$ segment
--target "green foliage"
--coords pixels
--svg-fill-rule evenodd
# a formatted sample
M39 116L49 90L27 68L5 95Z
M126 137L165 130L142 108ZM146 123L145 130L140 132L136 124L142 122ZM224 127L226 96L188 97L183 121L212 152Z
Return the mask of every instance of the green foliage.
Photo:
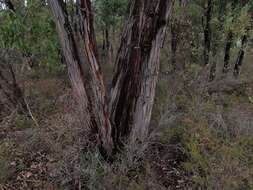
M217 129L211 128L205 118L195 114L191 114L183 120L179 126L167 129L163 135L164 141L169 139L173 141L180 142L188 156L188 161L184 163L184 167L192 177L192 181L195 187L201 187L205 189L218 189L231 190L242 189L249 190L253 188L252 178L253 172L253 136L241 136L231 137L227 131L223 130L221 136Z
M95 0L93 3L95 10L97 14L96 20L99 26L103 28L106 27L110 28L112 27L116 28L119 23L122 19L122 18L125 14L128 1L126 0Z
M238 8L235 10L232 9L229 11L225 21L225 32L232 31L235 35L238 39L239 38L243 35L246 34L246 29L250 27L251 23L251 18L249 12L250 8L249 5L245 5L245 6Z
M111 32L113 31L114 33L119 29L123 22L123 18L126 14L126 10L128 1L126 0L96 0L92 2L96 14L95 19L95 26L97 30L97 31L104 32L105 32L106 29L108 33L109 31L109 36L111 36ZM98 42L102 41L101 37L106 34L98 36Z
M158 120L161 114L161 112L164 108L164 107L166 104L168 96L167 98L168 89L167 86L168 85L166 81L164 80L160 80L157 85L156 89L157 95L155 98L155 103L152 113L153 119Z
M37 0L30 0L27 7L18 5L23 3L19 2L16 6L15 12L7 10L0 11L0 47L5 48L16 49L23 53L22 54L31 56L36 59L37 64L50 68L54 68L60 61L59 52L59 46L58 42L57 35L54 28L54 23L50 14L48 7L44 6L41 1ZM59 67L59 65L56 66Z
M14 124L16 128L20 129L24 129L32 127L33 123L33 122L28 116L24 115L18 114L15 118Z
M243 35L247 33L248 36L252 35L252 20L251 16L253 8L252 1L227 1L213 0L212 2L211 21L210 26L211 24L211 49L216 52L218 48L223 48L227 33L232 31L233 35L233 44L239 40L240 40ZM196 35L194 40L198 42L199 34L203 33L203 28L205 24L205 13L207 4L207 0L195 0L188 3L186 8L179 7L179 0L175 4L175 14L178 19L180 15L184 15L183 19L191 24L191 32ZM250 31L247 30L250 29ZM192 52L193 51L191 47Z
M13 171L10 168L10 157L11 151L14 145L12 141L8 140L3 140L1 141L0 142L0 184L5 181L8 177L10 177Z
M100 181L102 180L105 174L105 169L103 165L103 160L99 152L87 152L80 155L80 158L82 166L82 174L87 180L87 188L90 189L102 189Z

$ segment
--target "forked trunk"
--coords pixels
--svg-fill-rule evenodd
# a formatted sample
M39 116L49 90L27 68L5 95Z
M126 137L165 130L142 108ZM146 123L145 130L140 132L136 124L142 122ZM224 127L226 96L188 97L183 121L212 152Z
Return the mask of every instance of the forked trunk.
M83 115L83 119L87 126L96 130L99 135L100 145L107 155L111 155L113 150L121 140L120 137L126 137L131 131L134 137L141 139L146 135L150 121L158 74L160 50L164 40L166 24L168 19L170 4L170 0L131 0L129 7L129 16L125 26L117 58L116 65L112 87L110 106L110 112L108 112L108 107L106 99L106 92L97 54L97 50L93 26L93 19L91 9L91 2L88 0L77 0L77 13L75 23L71 24L68 19L68 14L64 7L64 0L48 0L55 21L63 52L68 68L70 79Z
M77 27L74 32L68 19L68 14L64 7L64 2L61 0L49 0L48 2L54 18L62 49L68 68L69 75L76 99L81 111L83 123L93 130L97 131L102 149L106 151L107 154L111 154L113 148L113 144L111 136L111 126L109 120L109 114L107 109L105 91L101 70L97 58L97 52L95 39L94 35L90 1L84 0L77 1L78 5L77 11L78 17ZM86 73L84 67L88 67L88 71Z
M119 142L131 133L132 140L143 140L147 134L150 122L152 109L154 101L155 92L159 68L159 64L160 50L163 44L165 34L166 24L168 19L171 0L132 0L129 7L129 16L124 28L120 46L116 60L114 77L112 84L110 106L111 120L116 128L114 133L116 141Z

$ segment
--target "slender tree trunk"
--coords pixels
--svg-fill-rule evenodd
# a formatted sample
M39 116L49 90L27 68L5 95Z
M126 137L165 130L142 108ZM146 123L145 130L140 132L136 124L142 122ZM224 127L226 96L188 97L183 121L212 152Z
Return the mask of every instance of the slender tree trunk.
M14 69L8 56L9 53L7 49L7 51L1 52L0 65L0 94L4 96L5 97L0 97L0 103L8 107L9 111L16 109L21 113L26 113L27 109L25 102L24 97L22 90L18 84L16 77L16 75Z
M64 2L61 0L49 0L48 2L55 21L56 26L65 59L68 69L70 79L74 92L76 98L81 110L84 123L93 130L97 131L99 136L98 140L102 151L109 155L112 153L113 145L111 134L111 127L109 119L109 115L106 103L106 92L100 67L98 61L97 50L94 33L93 24L93 20L91 12L91 2L88 0L78 0L77 15L78 25L74 32L68 20L68 14L64 6ZM86 75L84 69L85 66L89 68Z
M233 34L232 30L230 30L227 35L224 53L224 58L223 73L225 74L229 72L230 68L230 55L233 42L234 38L234 34ZM234 10L235 11L236 8L239 3L239 1L237 0L233 0L231 4L232 10L232 15ZM232 23L234 20L234 16L233 14Z
M209 82L213 81L215 79L216 75L216 69L217 63L216 56L217 52L215 51L217 51L215 47L212 54L212 58L211 61L212 59L212 64L210 70L209 78Z
M182 43L184 39L181 38L185 37L182 35L182 30L184 27L186 23L184 23L184 19L185 19L183 15L179 16L180 17L176 16L176 10L174 9L175 5L174 7L175 0L174 2L173 0L172 5L170 24L171 40L170 48L171 46L171 60L172 70L181 70L185 67L185 63L181 61L182 62L177 62L178 57L177 56L178 51L180 47L181 41ZM184 9L189 2L188 0L179 0L179 5L180 9L183 9L180 11L184 11Z
M105 34L105 30L103 28L102 33L103 40L102 49L105 50L106 49L106 45Z
M93 16L91 8L91 0L77 0L77 4L80 4L79 13L79 27L80 35L84 44L79 44L79 50L83 45L85 54L86 62L86 66L88 63L89 72L88 76L90 77L86 80L87 86L87 92L90 104L92 108L92 118L94 118L96 129L97 127L100 137L101 141L100 143L102 148L110 155L113 149L113 141L111 133L112 129L109 116L109 109L107 104L107 100L106 89L98 58L98 54L94 30L93 25Z
M240 72L240 69L242 65L244 57L245 51L245 49L247 45L247 36L246 34L242 37L241 41L241 45L238 55L237 59L234 66L234 72L233 70L234 77L238 77Z
M229 65L230 59L230 51L232 46L233 38L233 33L230 31L229 31L226 41L224 56L224 60L223 73L228 73L230 64Z
M12 4L11 0L5 0L3 1L8 9L13 11L14 13L15 11L15 9L13 3Z
M109 50L110 46L109 33L108 28L107 26L105 30L105 34L106 46L107 50Z
M116 66L112 85L110 106L111 116L111 120L116 127L114 132L115 138L118 142L131 133L132 140L143 140L147 134L151 117L152 108L154 100L156 84L158 78L160 50L163 44L165 34L166 24L168 19L171 1L169 0L131 0L129 8L129 16L122 35L121 43L116 60Z
M109 32L107 26L106 26L104 30L103 28L103 50L107 50L105 51L109 52L110 44L109 36Z
M207 0L207 5L205 13L205 19L206 23L205 21L204 36L204 63L206 66L209 62L210 51L211 45L211 29L210 24L211 18L212 6L212 2L213 4L212 0Z
M178 48L182 39L181 40L182 35L181 37L182 19L184 18L178 17L180 18L176 18L173 8L172 9L172 14L171 18L172 18L170 22L171 40L171 64L173 68L173 70L177 70L179 68L183 68L183 65L180 65L178 66L179 63L177 63L177 54ZM180 0L179 5L182 9L183 8L187 5L188 1L186 0ZM174 4L171 6L174 7Z
M236 62L234 66L234 72L233 70L234 77L238 77L240 73L240 69L242 65L245 53L245 49L246 49L250 32L251 30L252 32L253 24L253 13L252 8L248 13L251 18L251 26L247 26L245 30L246 30L246 33L242 36L241 41L241 45ZM246 3L249 1L244 2Z
M113 60L113 45L110 37L113 35L109 35L109 31L112 31L107 28L109 27L106 27L105 32L105 36L106 52L106 60L108 64L112 64Z
M219 48L219 43L214 42L212 46L212 65L211 65L209 77L209 81L213 81L214 80L216 76L217 64L217 51ZM224 21L226 13L226 10L227 0L219 0L219 13L218 17L219 23L219 30L222 31L223 31L224 25Z
M179 38L179 27L180 23L175 19L174 19L171 24L171 62L173 69L174 70L175 70L177 66L175 65L177 64L176 61L177 50Z

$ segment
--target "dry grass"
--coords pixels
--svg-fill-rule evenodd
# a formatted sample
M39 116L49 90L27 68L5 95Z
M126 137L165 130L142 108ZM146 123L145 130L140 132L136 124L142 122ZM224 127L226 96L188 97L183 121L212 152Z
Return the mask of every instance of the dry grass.
M84 129L79 117L68 83L62 79L33 79L25 83L26 97L32 111L40 126L35 126L34 122L25 116L14 112L1 123L0 130L0 189L15 190L37 189L50 190L72 189L109 190L113 189L122 190L154 190L158 189L183 190L197 189L234 190L238 189L251 190L253 186L252 162L253 158L252 142L253 106L250 97L253 97L253 88L251 84L240 93L230 93L218 92L211 95L202 90L193 87L194 81L198 78L197 74L201 69L197 66L187 66L186 72L181 72L176 75L162 75L158 85L150 136L146 141L138 144L126 144L122 153L117 155L113 163L107 163L101 156L89 133ZM110 82L111 66L105 66L107 78Z

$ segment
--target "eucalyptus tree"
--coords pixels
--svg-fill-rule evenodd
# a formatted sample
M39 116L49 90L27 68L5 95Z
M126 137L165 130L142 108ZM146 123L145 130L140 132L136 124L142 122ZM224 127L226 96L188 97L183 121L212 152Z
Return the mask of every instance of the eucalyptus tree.
M231 53L230 53L232 48L236 41L240 41L241 45L240 46L241 52L237 59L237 63L235 65L234 70L237 70L238 66L241 65L244 56L243 55L244 53L243 49L245 49L246 41L247 36L251 29L250 27L251 23L251 13L250 11L252 6L252 2L247 0L243 1L234 0L229 3L227 3L226 12L227 12L226 16L225 27L225 33L228 33L227 34L224 53L224 60L223 73L228 73L230 70L231 66L230 61ZM235 71L234 74L237 75L237 71Z
M90 0L77 0L76 3L75 28L69 19L67 10L62 0L49 0L48 3L55 21L56 26L62 49L67 65L72 86L76 95L76 99L80 106L80 110L83 114L83 120L87 128L93 129L97 134L101 152L111 156L115 150L119 149L123 139L142 140L146 137L148 130L150 121L159 69L159 60L160 50L164 41L166 25L169 15L171 4L171 0L133 0L129 1L128 10L128 14L122 34L121 41L116 60L115 69L110 97L106 94L106 90L103 78L103 74L101 70L97 53L97 48L93 23L93 14ZM109 105L107 99L109 99Z

